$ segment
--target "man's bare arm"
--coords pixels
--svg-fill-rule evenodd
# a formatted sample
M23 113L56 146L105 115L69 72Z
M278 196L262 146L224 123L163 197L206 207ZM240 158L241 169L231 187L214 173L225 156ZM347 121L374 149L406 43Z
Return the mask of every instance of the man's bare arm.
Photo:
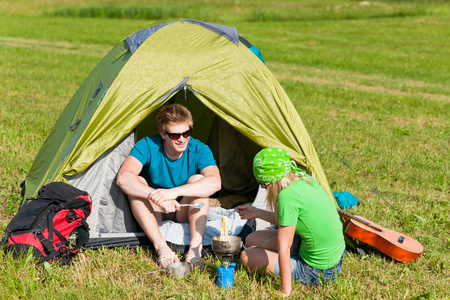
M177 193L182 196L206 197L210 196L221 189L221 179L218 167L216 166L208 166L202 170L201 174L204 177L195 182L186 184L182 186L176 187Z
M153 191L153 189L147 185L142 182L138 177L143 167L139 160L132 156L128 156L123 163L119 171L117 179L117 184L128 196L146 199L149 193Z
M216 192L221 189L221 180L219 170L216 166L208 166L202 170L201 175L204 176L200 179L194 182L170 189L158 189L152 192L149 198L153 201L158 205L164 201L175 199L180 196L184 196L202 198L206 198L210 196Z

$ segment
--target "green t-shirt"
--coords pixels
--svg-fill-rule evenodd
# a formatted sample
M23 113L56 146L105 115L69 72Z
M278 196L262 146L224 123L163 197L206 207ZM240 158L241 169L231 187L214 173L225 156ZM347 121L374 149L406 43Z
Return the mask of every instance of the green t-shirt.
M340 259L345 248L345 243L342 229L342 225L335 205L328 195L318 183L311 176L306 175L309 182L301 179L295 181L281 191L278 197L279 223L282 226L296 226L296 232L302 239L299 251L299 255L303 258L308 265L318 269L327 269L335 266Z

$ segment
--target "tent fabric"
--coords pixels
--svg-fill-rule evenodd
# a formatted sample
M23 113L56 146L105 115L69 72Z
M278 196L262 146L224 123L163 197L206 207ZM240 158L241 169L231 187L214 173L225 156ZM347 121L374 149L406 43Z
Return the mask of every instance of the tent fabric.
M142 30L130 36L125 39L130 49L131 54L133 54L140 45L150 36L158 30L165 26L169 25L174 22L169 22L167 23L161 24L150 27Z
M113 81L130 56L127 44L123 42L115 46L94 69L69 102L63 111L40 150L25 181L24 194L23 202L28 197L32 197L36 196L39 189L45 184L52 181L64 181L62 176L65 175L63 169L69 161L67 156L73 151L82 131L91 120L92 116L97 109L106 92L107 88ZM90 100L101 81L103 87L92 102ZM80 124L74 131L69 131L70 126L80 118ZM99 153L100 155L91 158L92 162L103 153Z
M262 60L240 40L236 28L185 19L156 25L138 32L120 42L97 65L80 87L64 110L44 143L24 183L24 198L35 196L44 184L54 181L68 182L69 178L94 182L98 179L100 185L106 182L97 177L103 176L102 160L114 162L118 168L122 162L117 158L107 158L134 130L137 138L157 133L154 119L161 106L172 101L181 103L191 110L194 120L194 136L206 144L214 137L232 129L235 137L233 143L239 143L242 165L235 170L244 170L249 186L255 183L248 172L251 168L252 157L259 149L267 147L283 147L288 151L292 159L316 179L330 196L330 201L335 201L311 140L298 114L286 93ZM233 160L223 159L231 141L222 140L220 150L214 153L216 159L221 161L221 172L233 165ZM105 212L105 219L97 219L95 225L98 229L108 217L124 221L130 217L126 207L116 207L120 212ZM115 231L111 226L98 230L105 238L107 233ZM93 200L101 208L101 201L114 201L114 195L108 200L101 200L95 194ZM136 235L134 225L129 228L123 223L128 235ZM98 170L90 176L86 175L89 168ZM107 179L113 183L112 172ZM125 143L124 150L132 144ZM116 189L111 182L110 189ZM219 118L225 126L220 126Z
M135 133L132 132L114 148L100 156L89 168L72 176L66 176L65 178L70 184L88 192L92 199L94 200L91 214L88 219L88 223L90 227L90 239L96 239L101 235L107 233L138 232L138 226L133 218L128 217L132 214L125 193L116 185L117 175L122 163L135 145Z

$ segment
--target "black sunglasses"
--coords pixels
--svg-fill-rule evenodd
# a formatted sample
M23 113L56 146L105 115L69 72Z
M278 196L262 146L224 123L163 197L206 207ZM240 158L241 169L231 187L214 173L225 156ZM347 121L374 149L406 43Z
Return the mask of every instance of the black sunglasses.
M272 182L267 183L263 183L259 182L260 187L264 189L268 189L266 188L272 184Z
M174 140L178 140L182 135L185 138L187 138L191 136L191 134L192 130L190 129L182 133L170 133L166 131L167 136L171 139Z

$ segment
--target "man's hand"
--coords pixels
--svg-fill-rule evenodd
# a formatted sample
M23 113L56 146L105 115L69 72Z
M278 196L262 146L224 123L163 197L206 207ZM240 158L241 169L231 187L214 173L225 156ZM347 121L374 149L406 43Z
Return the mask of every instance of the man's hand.
M167 201L170 200L176 200L179 195L172 189L168 189L158 188L149 193L148 198L151 201L157 205L162 207L162 203Z
M159 205L164 213L170 213L181 210L180 209L180 204L175 200L168 200L161 202Z
M253 219L258 217L258 208L251 206L247 205L249 206L240 206L235 209L242 219Z

